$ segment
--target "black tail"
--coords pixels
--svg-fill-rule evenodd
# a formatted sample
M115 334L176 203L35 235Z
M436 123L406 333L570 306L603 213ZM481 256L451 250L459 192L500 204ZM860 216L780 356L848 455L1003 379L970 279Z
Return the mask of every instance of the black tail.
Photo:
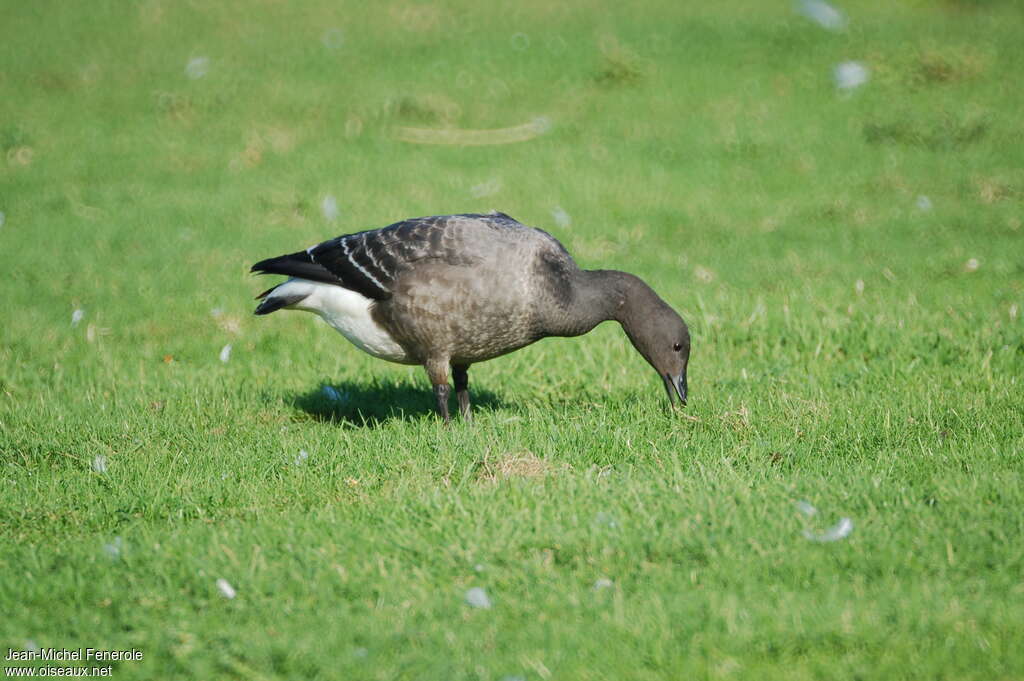
M307 251L301 251L295 253L279 256L261 261L252 266L251 271L255 273L266 274L278 274L338 285L342 284L341 280L321 265L315 263ZM257 314L265 314L258 311Z
M278 295L280 296L267 297L277 286L263 293L256 298L264 298L253 313L256 315L264 315L269 314L280 309L299 302L305 298L305 295L289 296Z

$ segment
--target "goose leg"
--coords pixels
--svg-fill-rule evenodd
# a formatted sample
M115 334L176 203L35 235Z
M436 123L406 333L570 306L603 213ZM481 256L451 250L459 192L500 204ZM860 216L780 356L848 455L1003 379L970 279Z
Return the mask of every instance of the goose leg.
M472 421L472 416L470 406L470 401L468 387L468 365L452 365L454 384L460 412L463 419L467 421Z
M448 363L446 360L442 362L434 361L429 361L424 365L432 385L436 403L436 409L438 414L446 424L450 423L450 418L448 404L451 388L448 382Z
M445 424L449 424L451 420L449 415L448 402L451 389L447 383L442 384L434 384L433 389L436 401L436 407L438 414L443 420Z

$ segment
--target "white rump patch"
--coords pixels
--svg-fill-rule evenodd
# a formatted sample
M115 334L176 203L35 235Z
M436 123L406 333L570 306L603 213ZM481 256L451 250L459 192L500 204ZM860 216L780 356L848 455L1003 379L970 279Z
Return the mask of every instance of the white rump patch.
M375 357L398 363L409 363L410 359L403 348L372 317L369 310L374 301L356 292L339 286L297 278L292 278L275 288L268 298L305 295L304 299L286 308L314 312L357 347Z

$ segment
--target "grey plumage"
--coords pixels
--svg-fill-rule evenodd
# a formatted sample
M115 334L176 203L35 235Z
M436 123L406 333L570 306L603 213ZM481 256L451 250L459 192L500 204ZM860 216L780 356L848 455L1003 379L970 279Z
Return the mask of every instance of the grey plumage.
M523 225L505 214L468 214L414 218L379 229L337 237L299 252L254 264L253 271L278 274L351 290L370 301L369 316L405 352L399 362L424 364L435 388L439 412L447 420L448 371L454 368L461 412L469 416L467 371L469 365L502 355L549 336L576 336L587 332L603 320L619 320L633 344L686 403L685 372L689 354L689 333L683 320L638 278L624 272L580 269L562 245L546 232ZM291 298L296 294L275 289L265 292L257 314L284 307L303 307ZM277 304L284 296L291 296L285 305Z

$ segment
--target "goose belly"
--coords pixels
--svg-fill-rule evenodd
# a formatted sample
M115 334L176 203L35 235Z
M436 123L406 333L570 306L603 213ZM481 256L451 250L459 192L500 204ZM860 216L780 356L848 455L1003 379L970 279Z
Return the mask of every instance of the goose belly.
M537 327L534 306L535 297L523 277L503 275L501 268L492 268L483 277L478 269L423 265L417 271L417 276L400 282L393 297L378 311L387 318L388 328L411 347L427 349L428 354L447 357L455 364L472 364L503 355L536 341L542 336Z
M292 279L278 287L283 295L308 291L307 297L289 307L296 309L314 312L355 346L374 357L398 363L416 363L399 343L395 341L391 334L374 319L371 310L374 301L354 291L330 284L300 279Z

